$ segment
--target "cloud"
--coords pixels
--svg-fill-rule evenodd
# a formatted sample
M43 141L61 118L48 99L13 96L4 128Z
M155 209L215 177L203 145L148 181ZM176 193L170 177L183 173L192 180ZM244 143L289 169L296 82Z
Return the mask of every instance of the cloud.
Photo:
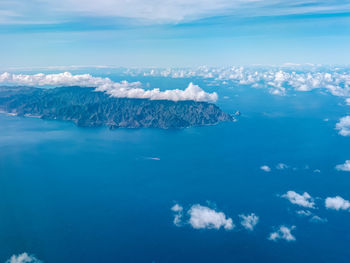
M294 241L296 240L294 236L292 235L291 231L297 227L293 226L289 228L285 226L281 225L278 230L274 232L270 233L268 239L272 241L276 241L280 239L282 239L288 241Z
M226 215L222 212L218 212L208 207L199 205L200 204L196 204L192 206L188 212L189 216L190 216L189 223L193 228L198 229L219 229L222 227L227 230L232 230L235 226L231 218L226 217Z
M346 160L344 164L342 164L336 165L335 169L339 171L343 171L350 172L350 160Z
M292 3L288 1L278 0L270 0L260 1L252 0L248 1L244 0L165 0L152 0L148 1L136 0L63 0L59 1L47 0L42 3L39 10L35 9L36 1L30 0L26 1L16 0L10 0L0 4L0 8L5 10L10 8L11 11L18 12L20 16L33 18L33 12L39 18L57 17L58 18L63 16L66 19L71 16L76 17L107 17L111 18L115 17L141 20L145 20L149 23L177 23L218 16L228 15L251 16L271 16L290 15L310 13L314 14L327 12L331 13L344 12L350 8L346 1L334 1L318 0L311 3L306 0L299 0Z
M310 222L315 223L325 223L329 221L325 218L322 218L316 215L312 216L309 220Z
M6 263L41 263L43 262L39 260L35 257L26 253L22 253L22 254L10 256L12 257L5 262Z
M283 163L280 163L276 165L276 169L281 170L287 169L288 167L289 166Z
M336 123L336 129L339 130L339 134L343 136L350 136L350 116L346 116L341 118L340 119L338 123Z
M320 216L316 215L314 215L311 211L307 210L300 210L295 212L300 216L306 217L310 217L309 222L316 223L326 223L328 220L325 218L321 218Z
M347 200L346 200L339 196L335 196L337 197L327 197L325 201L325 206L327 209L340 210L348 210L350 207L350 202Z
M312 215L312 212L308 210L299 210L295 212L297 213L297 214L301 216L306 216L307 217Z
M215 68L206 66L193 69L157 69L147 70L142 74L149 76L158 76L178 78L182 78L199 77L216 81L224 81L229 84L242 85L248 85L252 87L259 87L266 88L272 95L286 95L288 90L292 90L302 92L306 92L314 90L325 90L335 96L350 97L350 73L348 69L330 68L324 68L312 66L308 67L300 66L296 72L295 67L254 67L229 67Z
M251 215L244 215L242 214L238 216L242 219L241 224L245 229L252 231L259 221L259 217L257 216L253 213L249 214Z
M183 214L183 207L178 204L176 204L170 209L175 213L173 222L177 227L181 226Z
M260 167L260 169L266 172L270 172L271 170L271 168L269 166L265 165L264 165Z
M164 100L181 101L188 100L214 102L217 101L218 97L217 93L208 93L203 90L197 85L196 85L191 82L185 90L174 89L172 90L166 90L162 91L158 89L144 90L140 82L130 82L124 81L118 82L114 82L108 78L94 77L90 74L74 75L68 72L56 74L45 74L41 73L33 75L12 74L7 72L0 75L0 83L9 84L33 86L71 86L96 87L96 91L105 92L113 97L124 98L140 98L154 100Z
M301 195L297 193L294 191L288 191L287 193L281 196L282 197L288 200L293 204L295 204L303 207L314 208L315 204L312 197L306 192L305 192Z

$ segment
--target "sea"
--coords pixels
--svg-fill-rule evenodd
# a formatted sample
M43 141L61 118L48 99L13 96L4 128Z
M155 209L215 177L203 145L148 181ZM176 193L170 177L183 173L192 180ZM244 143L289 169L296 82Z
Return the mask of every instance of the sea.
M219 93L218 107L229 113L241 112L237 122L221 123L217 125L182 129L134 129L80 128L69 122L54 121L0 114L0 262L5 262L12 256L26 252L45 263L123 263L132 262L167 263L184 262L245 262L288 263L297 262L334 263L350 261L350 212L326 209L324 198L338 196L350 200L350 173L335 170L335 166L350 159L350 138L339 135L335 127L339 119L350 112L343 98L333 96L323 91L300 92L290 91L284 96L271 95L267 89L242 86L214 84L202 79L177 79L161 77L139 77L111 76L115 80L140 80L153 88L185 88L191 80L207 91ZM234 229L195 228L188 222L189 208L198 204L225 214L235 225ZM282 197L287 191L306 192L314 199L315 207L311 209L294 204ZM269 235L281 226L289 227L295 240L270 240ZM259 221L252 231L243 228L240 215L252 214L259 216ZM174 212L170 209L176 204L182 205L184 212L182 225L174 225ZM310 221L310 217L297 214L301 210L308 210L324 220L316 222ZM263 164L271 168L268 173L260 168ZM281 163L285 164L283 169L275 168Z

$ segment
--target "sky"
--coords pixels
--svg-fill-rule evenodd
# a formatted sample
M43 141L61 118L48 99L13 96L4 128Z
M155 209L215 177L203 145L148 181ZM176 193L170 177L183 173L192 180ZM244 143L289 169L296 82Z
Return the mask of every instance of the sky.
M350 1L328 0L188 0L98 0L0 0L0 68L4 70L14 67L36 67L77 65L90 66L102 65L126 67L192 67L202 65L220 66L235 65L250 65L254 64L273 65L286 63L349 64L350 58L349 46L350 40Z

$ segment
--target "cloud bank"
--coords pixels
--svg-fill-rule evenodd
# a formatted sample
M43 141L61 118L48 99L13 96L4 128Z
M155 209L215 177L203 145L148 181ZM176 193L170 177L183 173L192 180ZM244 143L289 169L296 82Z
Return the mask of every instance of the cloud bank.
M349 210L350 206L350 202L347 200L346 200L339 196L335 196L337 197L327 197L325 201L325 206L327 209L340 210Z
M0 83L8 84L32 86L71 86L96 87L96 91L105 92L113 97L122 98L135 98L155 100L162 100L181 101L188 100L214 102L217 101L218 97L217 93L208 93L203 90L197 85L196 85L191 82L185 90L175 89L162 91L159 89L153 89L149 90L143 89L140 82L126 82L128 81L115 82L108 78L94 77L90 74L74 75L68 72L56 74L45 74L41 73L33 75L13 74L6 72L0 75Z
M281 225L278 230L274 232L270 233L268 239L272 241L277 241L280 239L288 241L294 241L297 239L292 235L291 231L297 227L293 226L289 228L285 226Z
M315 90L324 90L335 96L350 97L350 72L348 68L343 69L339 68L325 68L312 65L305 68L289 66L290 67L227 67L217 68L205 66L193 69L153 69L144 71L142 75L149 76L158 76L178 78L185 78L198 77L206 79L210 79L213 83L222 84L222 83L240 85L248 85L257 88L267 88L270 93L274 95L286 95L289 90L305 92Z
M22 253L22 254L10 256L12 257L5 262L6 263L41 263L43 262L39 260L35 257L26 253Z
M219 229L222 227L227 230L232 230L235 226L231 218L226 217L226 215L222 212L218 212L208 207L199 205L200 204L196 204L192 206L188 212L190 216L189 223L193 228L198 229Z
M259 217L257 216L253 213L249 214L251 215L244 215L242 214L238 216L242 219L241 224L245 229L252 231L259 221Z
M287 193L281 196L281 197L286 199L290 201L293 205L294 204L304 207L311 208L315 208L315 204L312 197L306 192L305 192L301 195L299 194L294 191L288 191Z

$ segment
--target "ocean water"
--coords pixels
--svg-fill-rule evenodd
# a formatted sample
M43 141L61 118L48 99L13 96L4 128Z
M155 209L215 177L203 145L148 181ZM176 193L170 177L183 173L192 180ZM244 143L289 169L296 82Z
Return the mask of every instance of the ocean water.
M0 115L0 262L5 262L11 255L26 252L45 262L55 263L70 262L226 262L350 262L350 212L325 210L324 198L338 195L350 200L350 173L336 171L334 167L350 158L350 139L339 135L335 129L335 123L349 112L342 99L318 92L288 94L284 97L271 95L265 90L242 87L214 87L200 80L194 80L207 90L217 90L220 96L218 104L223 110L232 113L239 109L242 113L238 122L176 130L142 129L121 129L112 131L106 128L79 128L70 123L4 115ZM224 212L227 217L231 217L236 227L232 230L194 229L188 223L178 227L173 224L174 214L170 208L176 203L182 205L186 211L194 204L200 204ZM311 211L328 222L311 223L308 218L297 216L296 211L304 208L292 204L280 196L290 189L299 193L307 192L314 197L317 208ZM294 242L268 240L268 235L281 225L295 226L291 233L297 238ZM247 231L240 224L239 214L255 213L260 219L253 232ZM188 80L146 79L154 86L167 84L176 87L188 84ZM274 168L279 163L285 163L290 167L281 171ZM265 172L260 169L262 165L269 165L273 171Z

